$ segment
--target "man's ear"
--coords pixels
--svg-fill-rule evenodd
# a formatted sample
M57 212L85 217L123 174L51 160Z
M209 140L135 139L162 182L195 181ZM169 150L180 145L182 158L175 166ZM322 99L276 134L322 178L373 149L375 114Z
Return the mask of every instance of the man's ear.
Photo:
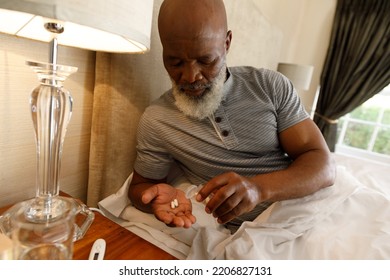
M230 29L227 33L226 37L225 42L226 53L230 52L229 51L232 39L232 32Z

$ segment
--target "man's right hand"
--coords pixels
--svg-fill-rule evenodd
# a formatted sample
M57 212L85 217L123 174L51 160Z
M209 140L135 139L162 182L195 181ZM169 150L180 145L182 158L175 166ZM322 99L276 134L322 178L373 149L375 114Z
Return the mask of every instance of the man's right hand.
M160 183L152 186L145 190L142 194L141 199L144 204L150 204L154 214L157 219L172 227L180 227L189 228L196 222L196 218L192 213L192 205L191 200L187 199L184 192L169 185L164 183ZM177 207L172 208L170 203L176 199L177 201Z

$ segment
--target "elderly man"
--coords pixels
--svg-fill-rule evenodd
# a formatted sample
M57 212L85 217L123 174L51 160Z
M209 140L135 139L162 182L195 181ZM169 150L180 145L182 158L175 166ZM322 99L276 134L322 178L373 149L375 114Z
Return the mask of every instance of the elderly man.
M226 11L222 0L165 0L161 6L158 21L159 33L163 48L163 63L172 81L172 88L147 108L140 121L137 138L137 154L132 181L129 188L129 198L138 209L154 214L156 218L170 226L189 228L195 222L191 202L182 191L175 188L167 183L167 176L172 165L177 164L192 184L203 185L196 198L199 202L212 195L204 210L215 217L218 222L235 231L243 221L251 221L273 202L306 196L333 184L335 176L335 167L323 137L304 109L290 81L279 73L269 70L250 67L227 67L226 59L232 40L232 32L228 30Z

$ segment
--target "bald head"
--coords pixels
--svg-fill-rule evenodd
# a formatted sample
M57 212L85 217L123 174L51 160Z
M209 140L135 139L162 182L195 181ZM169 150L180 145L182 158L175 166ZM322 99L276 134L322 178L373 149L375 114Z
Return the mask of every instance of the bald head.
M226 13L223 1L219 0L165 0L161 6L158 21L159 32L162 42L171 38L178 39L183 39L214 38L218 37L225 38L227 33L227 24Z

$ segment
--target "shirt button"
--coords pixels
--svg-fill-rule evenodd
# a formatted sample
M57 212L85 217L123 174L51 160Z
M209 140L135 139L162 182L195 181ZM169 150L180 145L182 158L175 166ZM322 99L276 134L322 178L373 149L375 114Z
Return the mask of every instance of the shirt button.
M222 120L222 118L220 117L215 117L215 121L218 123L220 123Z
M225 130L223 130L222 133L223 136L226 137L229 135L229 131Z

